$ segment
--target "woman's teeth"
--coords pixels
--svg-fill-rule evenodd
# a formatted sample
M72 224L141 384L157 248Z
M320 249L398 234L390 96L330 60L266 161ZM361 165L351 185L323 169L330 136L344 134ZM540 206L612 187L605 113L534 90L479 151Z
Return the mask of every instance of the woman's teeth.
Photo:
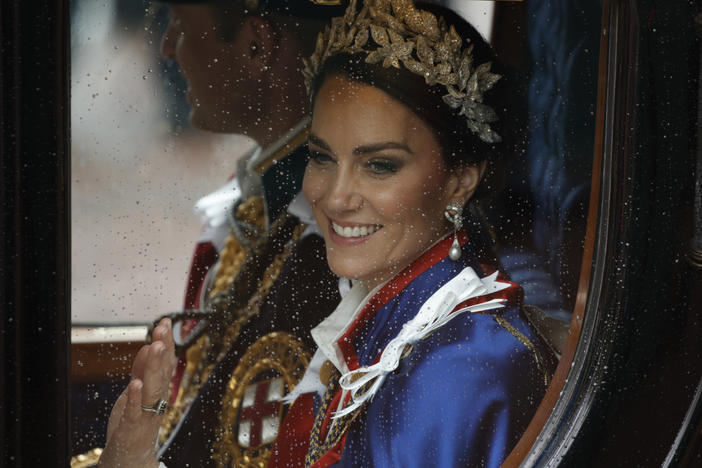
M367 225L350 227L350 226L343 227L337 224L332 222L332 227L335 233L343 237L351 238L356 237L361 237L366 236L372 234L381 228L383 226L377 225Z

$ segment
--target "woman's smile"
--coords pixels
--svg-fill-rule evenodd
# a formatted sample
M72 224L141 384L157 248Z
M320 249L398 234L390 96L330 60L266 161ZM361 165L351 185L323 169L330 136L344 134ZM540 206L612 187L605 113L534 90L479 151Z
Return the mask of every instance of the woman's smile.
M331 232L336 235L333 237L340 237L346 240L353 239L364 241L371 235L380 230L384 226L376 224L361 224L346 222L330 220Z

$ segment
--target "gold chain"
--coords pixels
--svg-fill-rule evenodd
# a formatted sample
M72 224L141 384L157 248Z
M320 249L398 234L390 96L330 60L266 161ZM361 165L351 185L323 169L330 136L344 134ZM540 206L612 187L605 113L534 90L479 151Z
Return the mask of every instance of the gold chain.
M162 424L159 439L160 444L165 443L170 436L175 426L194 399L214 368L226 355L230 347L238 337L241 329L250 319L257 315L261 304L275 283L282 269L284 263L299 240L306 226L301 223L294 228L292 237L286 244L282 252L276 255L261 277L258 289L251 297L244 308L236 312L236 318L224 333L218 353L214 360L212 355L215 345L210 337L205 333L187 352L186 367L176 400L172 408L166 415ZM219 285L225 284L224 279L228 280L224 291L229 290L234 284L234 278L225 278L221 272L223 261L217 273L218 280L223 278ZM230 252L226 258L231 258L234 254ZM258 253L251 250L251 254ZM234 263L227 262L230 266Z
M318 461L323 455L336 446L349 429L355 420L364 410L365 406L359 407L353 412L331 420L330 426L324 440L321 440L321 431L323 422L329 409L329 406L339 388L339 380L340 374L338 370L332 365L330 369L329 381L322 402L320 409L316 413L312 430L310 434L310 443L307 454L305 458L305 467L309 467ZM361 392L364 393L371 387L370 382L361 387ZM343 406L348 408L353 402L352 398Z
M185 411L193 401L203 383L201 376L210 374L200 371L205 361L204 357L210 345L208 335L204 335L196 341L197 342L186 351L186 365L175 402L165 415L159 433L159 444L163 446L172 433L173 429L183 416Z
M280 273L285 262L290 255L294 246L295 247L307 225L300 223L294 229L292 237L286 244L282 252L276 255L273 261L266 269L262 276L258 289L249 300L247 306L238 312L236 320L228 327L224 334L223 342L217 357L217 363L225 356L231 345L238 337L241 327L253 317L258 314L260 306L274 285Z
M221 253L218 267L212 290L208 293L210 298L214 297L217 294L226 291L238 273L246 258L247 254L247 249L243 248L240 243L234 235L230 234L226 240L226 244ZM255 196L248 199L237 207L236 219L256 227L261 233L265 228L265 222L264 203L261 197Z
M211 340L206 334L200 338L186 351L186 365L175 402L165 414L159 435L159 443L163 445L171 434L173 429L197 394L204 381L215 365L204 366L207 351L211 346ZM208 294L209 298L226 291L233 282L242 266L248 253L247 249L243 248L235 236L231 233L227 238L225 246L219 255L216 274L212 289ZM261 230L265 224L263 201L262 197L251 197L237 207L236 218Z

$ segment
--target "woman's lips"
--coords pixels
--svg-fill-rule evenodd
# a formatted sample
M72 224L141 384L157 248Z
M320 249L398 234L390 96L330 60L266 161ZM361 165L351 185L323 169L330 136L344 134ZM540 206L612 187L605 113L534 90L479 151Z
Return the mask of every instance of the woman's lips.
M356 245L365 242L375 233L383 227L382 225L372 224L360 224L334 221L330 220L329 227L329 234L333 243L341 245Z
M342 226L342 225L331 220L331 225L334 232L339 235L346 238L354 238L366 236L370 235L378 230L383 226L372 224L362 224L350 225Z

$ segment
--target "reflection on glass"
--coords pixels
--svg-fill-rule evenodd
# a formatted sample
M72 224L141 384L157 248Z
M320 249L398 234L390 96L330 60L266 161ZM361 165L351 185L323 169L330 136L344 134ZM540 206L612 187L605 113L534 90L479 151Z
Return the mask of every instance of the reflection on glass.
M507 188L497 201L492 224L496 232L498 256L511 277L524 287L528 314L533 321L541 324L541 329L558 353L562 350L575 301L585 230L592 164L601 7L597 3L569 2L556 5L540 1L528 3L525 13L525 41L519 69L523 74L526 84L522 97L525 103L526 138L520 154L512 161L506 184Z
M475 46L463 49L447 28L437 40L431 20L378 1L376 7L394 19L369 16L373 29L342 27L350 42L340 45L328 35L315 50L314 34L344 9L306 4L295 11L261 2L262 15L239 4L178 4L148 13L73 3L74 320L84 322L150 322L156 316L183 308L172 329L164 322L153 330L151 349L164 343L168 352L139 355L136 368L171 368L173 337L182 352L170 398L164 393L170 373L136 372L145 385L135 396L147 410L164 398L172 403L163 420L158 455L169 466L198 465L211 454L222 465L250 460L282 466L300 456L314 462L338 451L322 434L348 434L343 456L355 464L487 460L496 467L518 440L544 393L570 317L580 257L590 171L599 13L593 7L583 22L538 21L570 16L538 2L501 9L489 2L458 8L514 67L503 69L476 32L448 10L431 6ZM120 420L118 408L114 436L144 433L125 456L108 445L104 460L137 465L155 464L156 455L140 449L157 434ZM315 432L296 434L289 427L300 416L280 399L311 402L314 393L323 400ZM192 261L188 259L199 228L189 208L197 198L203 224ZM390 426L391 442L378 444L379 423ZM341 418L335 427L321 418L338 410ZM89 19L106 26L91 31L79 26ZM296 450L295 436L310 443L309 452ZM519 306L520 290L504 273L524 288L526 309ZM313 116L307 119L308 90L312 92ZM356 64L350 52L372 57ZM429 92L424 77L440 83ZM222 186L237 165L237 177ZM497 46L517 43L517 51ZM454 76L443 69L452 61ZM183 77L173 74L177 62Z
M100 2L78 1L72 3L72 229L73 238L72 305L74 323L147 323L164 312L180 309L194 240L199 236L199 218L193 211L194 202L225 181L235 168L237 158L251 146L250 141L238 135L201 132L190 128L182 81L175 67L160 56L159 49L166 11L145 18L141 2Z

